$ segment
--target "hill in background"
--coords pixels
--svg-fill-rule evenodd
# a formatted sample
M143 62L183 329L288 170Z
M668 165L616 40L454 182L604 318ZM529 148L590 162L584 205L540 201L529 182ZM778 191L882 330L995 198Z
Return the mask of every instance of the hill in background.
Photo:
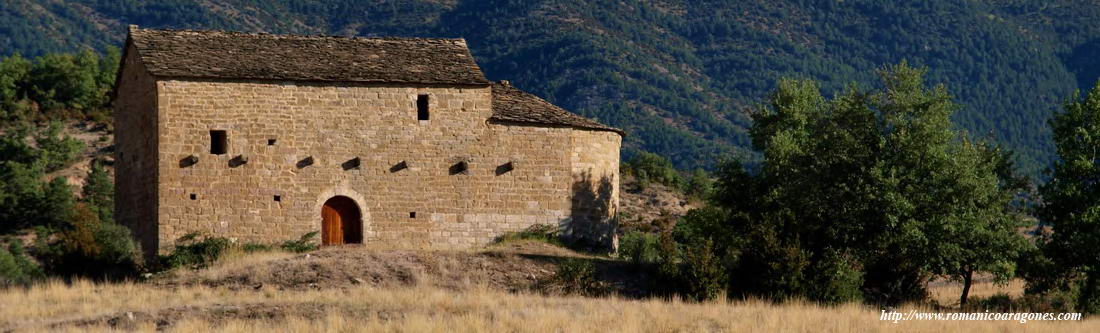
M564 0L519 1L499 0L330 1L180 0L150 2L133 0L70 0L48 1L10 0L0 3L0 54L20 52L26 56L122 45L127 23L150 28L220 29L257 32L365 36L433 36L466 38L480 65L492 80L506 79L561 106L628 131L624 155L646 150L669 157L679 168L711 167L720 155L753 158L746 130L750 122L745 111L760 102L781 76L819 79L828 94L852 83L866 87L877 83L873 69L903 60L930 68L929 81L945 84L964 107L954 120L974 136L991 138L1017 151L1022 169L1033 177L1054 155L1045 119L1075 89L1093 85L1100 73L1100 3L1086 0L885 1L857 0L749 0L745 1L675 0L574 1Z

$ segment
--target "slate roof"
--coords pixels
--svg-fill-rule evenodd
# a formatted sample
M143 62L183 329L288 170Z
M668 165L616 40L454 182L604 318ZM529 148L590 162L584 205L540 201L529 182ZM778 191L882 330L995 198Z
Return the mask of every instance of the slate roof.
M491 120L534 124L567 126L597 130L613 131L624 135L622 130L607 126L590 119L572 113L550 103L536 96L513 87L506 80L492 84L492 113Z
M200 78L285 80L354 82L486 85L490 83L475 62L464 39L420 38L373 38L281 35L216 31L167 30L141 29L130 26L130 39L148 70L155 76Z

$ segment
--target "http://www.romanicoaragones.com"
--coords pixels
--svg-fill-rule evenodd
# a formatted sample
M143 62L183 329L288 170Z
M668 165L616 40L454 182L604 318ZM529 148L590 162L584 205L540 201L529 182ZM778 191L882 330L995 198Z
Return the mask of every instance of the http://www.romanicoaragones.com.
M925 320L956 321L1016 321L1020 323L1026 323L1029 321L1059 321L1082 320L1082 313L1012 313L988 312L948 312L944 313L932 312L921 312L914 310L906 312L900 312L889 310L882 310L879 320L897 323L902 321Z

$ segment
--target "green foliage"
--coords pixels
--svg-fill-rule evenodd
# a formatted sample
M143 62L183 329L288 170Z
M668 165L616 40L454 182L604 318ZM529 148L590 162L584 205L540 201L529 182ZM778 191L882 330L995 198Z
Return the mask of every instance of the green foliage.
M1072 280L1080 290L1077 301L1077 310L1087 313L1100 313L1100 257L1090 254L1100 250L1100 181L1100 161L1097 157L1097 149L1100 145L1100 82L1084 96L1076 94L1065 103L1063 111L1054 115L1050 122L1054 132L1055 144L1059 157L1049 171L1051 180L1039 189L1045 203L1037 210L1040 221L1053 225L1056 231L1049 241L1040 244L1045 255L1053 261L1048 265L1058 267L1053 272L1078 272L1081 276ZM1070 274L1058 274L1065 277Z
M26 256L21 241L8 239L6 244L0 242L0 288L18 285L24 286L42 278L44 275L40 267Z
M889 304L921 300L925 295L924 286L930 276L945 275L961 279L976 271L989 272L1002 281L1013 275L1017 258L1027 244L1015 230L1023 222L1014 198L1023 190L1007 154L984 142L975 142L953 128L950 118L956 107L943 85L928 88L923 79L925 70L902 64L881 69L883 89L865 92L853 86L831 99L822 96L816 83L808 80L783 80L766 105L752 114L754 125L750 132L754 147L763 154L759 169L751 173L735 162L724 163L718 168L710 207L693 211L682 219L674 231L678 244L702 244L700 240L713 239L713 253L728 268L730 293L735 297L753 296L777 300L799 297L827 303L838 303L860 299Z
M82 201L99 216L100 221L114 221L113 217L114 205L114 185L113 180L108 174L101 164L100 160L94 160L91 165L89 172L82 190Z
M51 122L48 126L33 133L34 141L38 149L38 154L35 161L43 163L46 172L51 172L59 170L67 166L73 162L84 147L83 143L76 139L66 135L62 136L62 125L57 122Z
M523 230L516 232L507 232L498 237L495 241L497 243L503 243L513 241L528 240L542 242L559 246L563 245L559 235L558 227L550 224L536 224L528 227Z
M200 233L196 232L192 232L181 237L176 240L176 244L172 252L168 255L160 259L167 268L185 267L190 268L202 268L207 267L219 259L230 247L230 242L227 238L204 236Z
M140 264L140 249L132 237L129 229L110 221L100 221L96 212L85 204L76 204L69 225L60 232L60 241L49 246L42 255L48 263L50 273L66 276L79 276L100 279L100 278L115 279L133 276L137 271Z
M811 282L807 289L807 296L811 300L827 304L836 304L859 301L863 299L863 294L861 290L863 283L863 272L858 258L853 255L834 250L826 250L822 259L816 262L808 269L815 275L810 278Z
M317 250L319 247L315 239L320 232L312 231L302 235L299 239L286 241L280 244L280 248L287 251L297 253L302 253Z
M711 192L713 185L713 181L704 169L697 169L691 173L691 174L685 182L683 192L692 198L702 199L706 198Z
M240 246L240 249L246 253L263 252L267 252L271 251L275 248L269 244L255 243L245 243Z
M70 189L65 180L59 177L49 181L44 181L46 173L70 164L82 146L80 142L68 137L59 137L60 125L52 124L48 128L35 130L22 126L8 129L0 138L0 233L13 231L18 229L35 226L62 227L68 220L74 200ZM33 139L35 144L28 143L28 139Z
M701 241L689 244L684 252L682 270L679 275L682 280L683 296L698 301L714 299L725 286L726 272L714 250L713 241L708 238Z
M620 241L619 252L620 256L636 264L645 264L656 263L660 261L659 242L659 237L654 234L637 231L629 231L624 234Z
M590 260L578 258L566 258L559 262L557 270L551 279L552 283L560 288L563 293L593 296L598 295L603 293L604 289L599 282L596 269Z
M651 183L658 183L677 189L681 187L684 181L678 172L669 160L659 155L646 152L641 152L628 161L622 164L622 173L634 176L637 180L639 187L644 188Z
M23 122L29 120L51 119L56 120L84 118L93 114L107 114L108 93L112 88L120 59L118 48L108 47L103 58L87 49L75 54L49 54L30 60L15 54L0 60L0 111L0 120L7 122Z

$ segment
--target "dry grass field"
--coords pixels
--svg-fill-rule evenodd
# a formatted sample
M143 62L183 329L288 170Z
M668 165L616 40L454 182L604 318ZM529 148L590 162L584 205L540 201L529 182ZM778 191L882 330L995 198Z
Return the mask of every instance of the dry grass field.
M342 332L361 331L384 332L845 332L1100 332L1100 319L1069 322L1026 322L904 321L896 323L880 320L880 309L858 304L827 307L801 302L781 304L750 300L720 300L701 304L651 298L639 300L612 297L592 298L565 296L550 296L529 292L509 292L493 284L491 274L462 289L432 279L453 277L425 273L409 283L320 284L310 288L291 288L270 284L254 287L249 284L226 284L223 280L233 272L255 270L268 264L283 270L296 270L299 254L268 253L253 255L237 255L210 268L163 278L170 281L193 281L198 278L200 283L120 283L98 284L86 281L67 283L52 281L24 289L16 288L0 291L0 331L77 331L138 330L256 332ZM957 296L951 284L935 286L932 293L946 298L940 304L947 304ZM975 295L995 294L997 285L975 285ZM309 260L326 257L327 249L312 255ZM373 258L383 255L367 251Z
M460 292L418 287L384 289L369 287L307 291L236 291L209 287L152 288L145 284L125 283L101 285L80 281L72 284L53 282L23 290L15 289L0 292L0 330L34 331L123 330L217 331L238 332L277 331L308 332L380 331L449 332L579 332L751 332L772 331L795 332L950 332L959 331L992 332L1095 332L1100 326L1100 319L1072 322L982 322L916 321L895 323L880 321L878 310L855 304L831 307L800 303L777 305L758 301L714 302L699 304L660 300L628 300L612 298L552 297L477 289Z

